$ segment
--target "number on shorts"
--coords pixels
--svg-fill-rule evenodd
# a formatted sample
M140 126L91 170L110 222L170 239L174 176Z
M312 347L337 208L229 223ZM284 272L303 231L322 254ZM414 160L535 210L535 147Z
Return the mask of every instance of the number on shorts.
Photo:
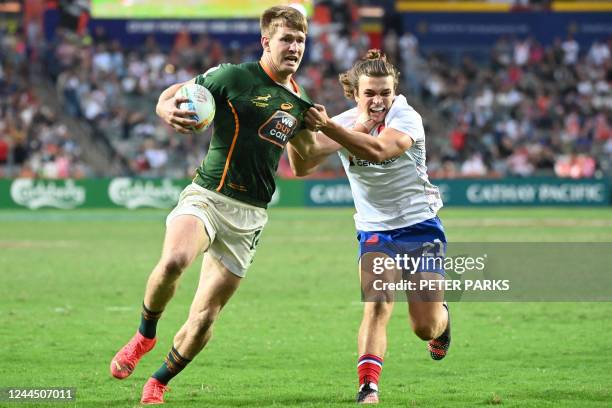
M262 232L261 228L260 230L256 230L253 235L253 238L251 243L250 250L254 250L258 244L261 232Z
M426 242L422 244L423 251L422 254L423 257L445 257L445 249L444 244L441 240L436 238L431 242Z

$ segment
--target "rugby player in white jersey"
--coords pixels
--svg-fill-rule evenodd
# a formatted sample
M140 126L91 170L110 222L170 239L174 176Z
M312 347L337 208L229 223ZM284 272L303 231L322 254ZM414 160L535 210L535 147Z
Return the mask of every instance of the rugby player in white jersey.
M355 221L359 243L360 273L364 295L364 313L358 335L358 361L359 391L357 397L358 403L378 403L378 383L386 347L386 328L394 305L393 296L384 291L377 294L371 285L377 274L375 267L383 264L384 259L409 254L413 257L428 255L442 256L446 248L446 240L443 227L436 214L442 205L438 189L429 182L425 162L425 137L421 117L407 102L404 96L396 95L399 73L378 50L369 50L367 56L339 77L346 97L357 102L357 106L330 119L322 106L318 105L306 112L306 123L317 132L293 139L289 145L288 153L294 173L299 176L310 174L330 154L338 152L349 180L356 209ZM436 361L444 358L450 345L450 324L447 304L443 302L443 293L412 293L407 294L411 326L416 335L427 342L431 357ZM443 279L444 271L441 263L416 267L406 275L405 263L392 267L394 276L410 276L413 281Z

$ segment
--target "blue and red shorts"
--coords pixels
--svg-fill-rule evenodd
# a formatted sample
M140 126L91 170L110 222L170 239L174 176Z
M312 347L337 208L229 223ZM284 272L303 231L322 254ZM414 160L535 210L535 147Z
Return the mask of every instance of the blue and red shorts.
M434 272L445 275L443 266L447 243L443 226L438 216L410 226L388 231L357 231L357 238L359 242L359 258L370 252L381 252L392 258L415 257L422 257L423 261L418 263L416 270L411 272Z

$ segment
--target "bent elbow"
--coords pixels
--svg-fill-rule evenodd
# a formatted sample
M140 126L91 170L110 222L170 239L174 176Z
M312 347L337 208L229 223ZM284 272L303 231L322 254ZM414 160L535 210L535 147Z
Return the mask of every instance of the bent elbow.
M294 162L294 160L290 160L290 168L294 176L299 177L303 177L309 174L310 174L311 170L307 168L307 167L303 165L299 165Z
M295 177L302 177L307 176L312 173L312 169L298 168L296 168L292 166L292 171Z

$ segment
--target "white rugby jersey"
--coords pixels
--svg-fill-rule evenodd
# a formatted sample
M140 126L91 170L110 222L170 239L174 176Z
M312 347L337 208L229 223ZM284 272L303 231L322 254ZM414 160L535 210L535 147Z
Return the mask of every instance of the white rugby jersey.
M438 188L430 183L427 175L424 130L421 117L408 103L404 96L397 95L385 119L384 124L372 130L371 134L374 138L386 126L408 134L413 140L413 146L399 156L380 163L375 163L356 158L344 147L338 152L351 186L352 194L357 212L354 217L357 230L367 231L385 231L410 226L434 217L442 206L442 202ZM337 123L346 128L353 128L358 117L358 111L356 107L332 118Z

